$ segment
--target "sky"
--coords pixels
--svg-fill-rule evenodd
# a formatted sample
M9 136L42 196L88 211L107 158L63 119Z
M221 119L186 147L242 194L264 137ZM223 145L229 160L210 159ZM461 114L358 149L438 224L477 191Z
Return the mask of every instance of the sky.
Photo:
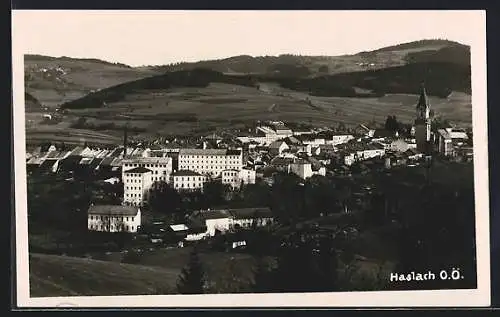
M13 10L13 38L25 54L35 54L84 58L97 58L113 62L118 62L134 66L167 64L175 62L215 59L239 55L250 55L255 56L289 54L314 55L336 55L351 54L415 40L441 38L471 45L477 33L477 25L473 22L480 18L480 11L285 11L74 11L45 11Z

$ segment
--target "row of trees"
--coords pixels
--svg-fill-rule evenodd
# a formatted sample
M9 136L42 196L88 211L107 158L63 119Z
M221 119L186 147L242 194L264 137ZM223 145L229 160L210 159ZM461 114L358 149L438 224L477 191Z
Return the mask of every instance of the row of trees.
M292 246L277 249L276 264L273 268L258 258L252 292L291 292L386 289L443 289L472 288L476 287L475 208L472 175L466 171L470 166L455 164L453 169L443 165L427 178L403 170L390 175L379 175L373 179L376 185L362 216L357 218L367 231L373 228L388 228L381 238L388 243L386 248L394 251L395 266L391 272L433 272L437 275L442 270L446 270L450 275L453 268L460 272L461 278L457 280L446 280L412 281L401 283L390 283L389 273L381 270L380 275L355 279L346 270L346 264L354 263L353 256L357 251L352 250L352 241L324 238L302 242L299 238ZM289 193L286 200L281 201L277 215L294 214L299 210L299 192L293 195ZM332 204L329 197L318 195L317 199L327 206ZM297 190L291 182L280 191ZM464 175L454 179L449 173ZM318 212L305 208L311 214Z
M237 190L233 190L219 182L206 182L203 192L186 192L180 193L166 183L158 183L151 192L149 203L152 210L169 214L193 210L220 207L241 208L261 206L269 206L273 211L276 218L283 222L288 222L306 218L313 218L320 215L341 212L351 199L350 187L348 183L324 177L316 176L304 181L292 174L278 173L274 176L276 182L271 186L263 182L245 185Z

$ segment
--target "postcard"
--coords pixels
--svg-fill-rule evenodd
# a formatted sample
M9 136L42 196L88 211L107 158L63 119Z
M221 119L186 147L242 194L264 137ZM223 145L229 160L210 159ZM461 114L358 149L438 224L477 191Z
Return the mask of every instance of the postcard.
M45 11L13 10L13 91L15 162L16 295L18 307L218 307L477 307L490 305L490 264L485 11Z

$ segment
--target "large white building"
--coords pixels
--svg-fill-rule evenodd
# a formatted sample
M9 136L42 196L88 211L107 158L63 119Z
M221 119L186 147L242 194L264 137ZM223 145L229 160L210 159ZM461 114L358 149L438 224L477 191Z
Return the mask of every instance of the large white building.
M239 188L241 184L255 184L256 174L255 170L244 168L240 170L231 169L222 171L221 178L222 184L229 185L233 188Z
M241 150L217 149L180 149L178 161L179 170L190 170L213 178L221 176L222 171L232 169L241 170L243 166L243 156Z
M199 173L189 170L181 170L174 172L171 176L171 181L173 188L179 191L202 191L204 184L206 181L206 176L202 175Z
M137 157L135 158L126 159L122 161L122 175L128 170L138 167L143 167L152 171L150 177L152 182L161 181L168 182L170 178L170 174L172 173L172 157Z
M141 212L139 208L131 206L109 205L90 205L88 212L88 230L92 231L111 232L127 232L132 233L137 232L141 225Z
M151 175L152 175L152 171L144 167L135 167L135 168L124 171L122 177L124 188L123 205L141 206L147 199L148 193L153 183Z

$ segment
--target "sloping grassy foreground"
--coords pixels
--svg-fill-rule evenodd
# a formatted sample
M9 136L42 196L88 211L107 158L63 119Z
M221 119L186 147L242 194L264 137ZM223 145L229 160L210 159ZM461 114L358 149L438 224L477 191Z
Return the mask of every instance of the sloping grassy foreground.
M71 257L39 254L30 254L30 291L32 297L71 296L101 296L124 295L139 295L163 293L175 293L175 285L180 271L173 269L164 269L156 267L152 267Z

